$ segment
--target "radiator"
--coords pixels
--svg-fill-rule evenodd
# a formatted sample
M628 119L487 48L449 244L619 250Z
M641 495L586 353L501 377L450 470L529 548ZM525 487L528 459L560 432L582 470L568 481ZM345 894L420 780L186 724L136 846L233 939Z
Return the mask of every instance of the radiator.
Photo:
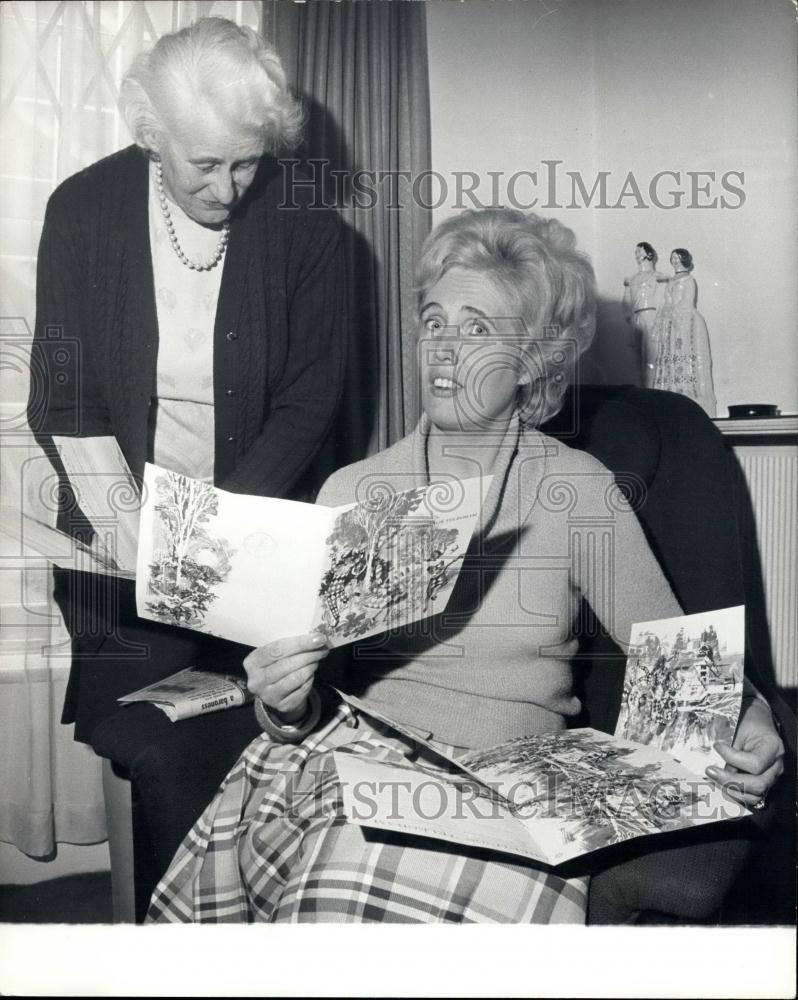
M718 425L732 447L745 477L755 521L755 539L743 539L744 544L755 541L759 554L776 679L781 686L798 688L798 438L798 417L783 417L765 421L717 421Z

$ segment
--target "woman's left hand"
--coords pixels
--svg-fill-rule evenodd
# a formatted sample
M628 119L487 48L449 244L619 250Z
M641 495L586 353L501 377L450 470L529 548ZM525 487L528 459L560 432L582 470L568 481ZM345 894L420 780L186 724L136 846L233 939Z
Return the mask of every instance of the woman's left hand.
M766 703L758 699L746 699L743 703L742 712L733 744L719 742L714 746L726 763L725 767L708 767L705 773L724 789L724 792L731 798L751 808L761 808L768 793L784 770L783 762L784 746L774 725L771 712Z

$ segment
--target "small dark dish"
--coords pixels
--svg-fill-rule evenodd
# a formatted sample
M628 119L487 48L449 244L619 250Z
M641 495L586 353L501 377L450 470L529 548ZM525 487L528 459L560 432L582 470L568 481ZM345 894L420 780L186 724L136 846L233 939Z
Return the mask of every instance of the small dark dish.
M780 415L780 409L774 404L737 404L728 406L729 416L730 419L763 418L770 417L775 417Z

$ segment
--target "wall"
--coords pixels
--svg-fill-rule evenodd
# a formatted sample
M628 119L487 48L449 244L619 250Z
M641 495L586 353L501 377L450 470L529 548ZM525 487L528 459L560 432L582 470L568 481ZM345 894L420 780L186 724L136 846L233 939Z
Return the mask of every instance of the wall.
M517 178L515 200L558 218L571 227L594 261L601 298L599 338L587 361L585 379L613 382L637 380L635 345L619 310L623 277L634 272L634 243L646 239L660 250L660 269L670 274L669 251L685 245L695 257L700 309L707 320L712 343L719 416L731 402L775 402L787 413L798 408L798 369L795 339L798 310L798 249L795 238L797 85L795 12L789 0L549 0L496 0L429 0L427 10L431 95L433 168L444 178L436 193L436 221L471 201L457 190L457 172L471 171L480 178L475 193L482 204L512 203L509 179L522 170L537 174ZM606 197L589 193L601 171L605 173ZM664 175L651 193L650 185L659 171L677 171L680 180ZM543 161L560 161L553 186ZM569 172L578 173L587 189L573 188ZM688 172L715 172L692 180Z

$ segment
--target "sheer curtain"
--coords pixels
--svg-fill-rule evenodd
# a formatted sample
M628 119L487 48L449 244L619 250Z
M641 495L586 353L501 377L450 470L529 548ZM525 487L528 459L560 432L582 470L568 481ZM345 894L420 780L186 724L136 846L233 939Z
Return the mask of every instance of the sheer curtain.
M202 16L218 14L258 28L262 9L257 2L180 2L113 0L5 1L0 9L2 46L0 53L0 188L3 208L0 212L0 462L2 503L54 522L54 501L43 485L49 466L31 439L25 423L29 345L34 318L35 259L47 196L62 179L130 142L117 108L119 81L133 56L160 36ZM50 569L46 562L22 558L12 543L0 539L0 840L38 858L52 854L57 843L94 843L106 837L99 761L89 749L72 742L71 729L58 723L69 664L69 640L50 596Z
M415 426L419 413L412 278L414 262L431 225L429 194L422 179L430 169L430 126L425 4L406 0L330 3L319 0L298 4L264 0L263 33L279 50L292 84L303 98L310 112L304 154L307 169L321 184L328 202L337 204L346 223L349 286L350 362L337 447L328 464L341 465L393 443Z

